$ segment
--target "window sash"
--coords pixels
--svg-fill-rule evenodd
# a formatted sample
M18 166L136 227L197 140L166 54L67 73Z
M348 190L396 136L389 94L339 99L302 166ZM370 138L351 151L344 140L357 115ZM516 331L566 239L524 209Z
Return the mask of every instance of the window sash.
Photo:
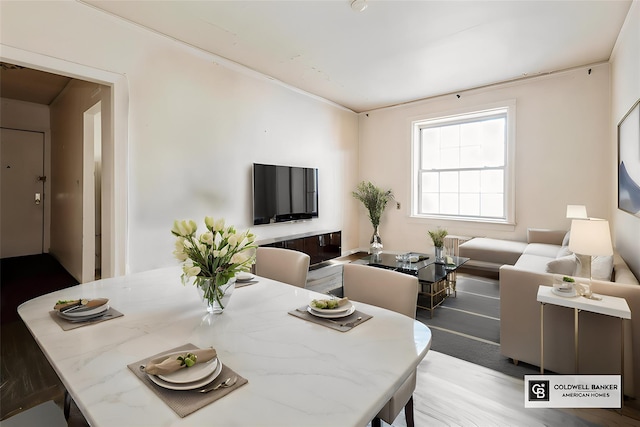
M509 106L494 109L423 121L414 123L414 152L417 157L414 161L414 171L413 178L416 190L413 211L416 216L508 222L511 214L509 206L513 202L510 196L509 151L510 139ZM471 146L459 135L454 137L448 144L441 141L428 143L424 139L429 130L445 130L454 134L467 125L484 124L501 127L494 135L495 139L500 140L500 144L484 144L485 140L478 138L470 145L477 145L466 156L480 155L489 147L494 153L481 161L476 158L466 162L462 160L464 148ZM448 150L458 157L457 161L453 158L442 160L442 152ZM441 157L435 161L425 161L426 149L432 150L428 154ZM474 173L479 179L473 182ZM440 149L433 150L437 144ZM497 188L495 180L499 180Z

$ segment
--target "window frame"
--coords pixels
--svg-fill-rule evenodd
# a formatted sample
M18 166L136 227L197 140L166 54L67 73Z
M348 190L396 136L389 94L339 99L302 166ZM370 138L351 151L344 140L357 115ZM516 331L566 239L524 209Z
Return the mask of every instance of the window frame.
M516 100L508 100L491 104L472 106L457 110L444 113L435 113L411 120L411 152L412 156L411 179L411 218L426 219L434 219L515 225L515 180L516 112ZM460 215L428 214L419 213L421 183L420 179L421 143L421 130L439 125L474 122L496 114L502 110L506 116L505 145L504 187L504 218ZM443 168L439 170L449 170L462 171L466 168Z

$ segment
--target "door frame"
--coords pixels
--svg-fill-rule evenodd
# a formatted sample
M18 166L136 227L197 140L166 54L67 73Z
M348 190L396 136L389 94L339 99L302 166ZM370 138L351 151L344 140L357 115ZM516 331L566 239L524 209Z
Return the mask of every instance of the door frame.
M126 76L119 74L0 44L0 60L26 67L105 85L111 87L111 127L104 132L103 145L103 196L102 217L103 225L102 277L114 277L129 273L128 260L128 111L128 89ZM50 136L47 132L45 136L45 144Z

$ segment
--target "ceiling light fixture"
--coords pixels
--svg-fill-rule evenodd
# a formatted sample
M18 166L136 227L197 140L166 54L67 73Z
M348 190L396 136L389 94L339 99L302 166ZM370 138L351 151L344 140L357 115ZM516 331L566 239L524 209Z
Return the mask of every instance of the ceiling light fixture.
M353 0L351 3L351 7L353 11L359 12L363 12L368 7L367 0Z

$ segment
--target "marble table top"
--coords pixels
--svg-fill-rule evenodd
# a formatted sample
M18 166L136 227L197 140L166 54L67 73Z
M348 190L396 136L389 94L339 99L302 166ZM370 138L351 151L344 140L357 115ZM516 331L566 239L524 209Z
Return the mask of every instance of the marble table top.
M204 425L245 426L366 426L426 355L431 343L431 332L424 324L394 312L355 301L356 308L374 317L347 332L341 332L291 316L287 312L323 295L257 276L257 283L236 289L224 313L220 315L208 315L195 287L181 285L179 267L150 271L78 285L30 300L19 307L18 312L91 426L200 426ZM179 417L127 368L127 364L187 343L215 348L220 359L250 382L221 399L183 418ZM64 332L48 314L57 300L106 297L125 316Z

